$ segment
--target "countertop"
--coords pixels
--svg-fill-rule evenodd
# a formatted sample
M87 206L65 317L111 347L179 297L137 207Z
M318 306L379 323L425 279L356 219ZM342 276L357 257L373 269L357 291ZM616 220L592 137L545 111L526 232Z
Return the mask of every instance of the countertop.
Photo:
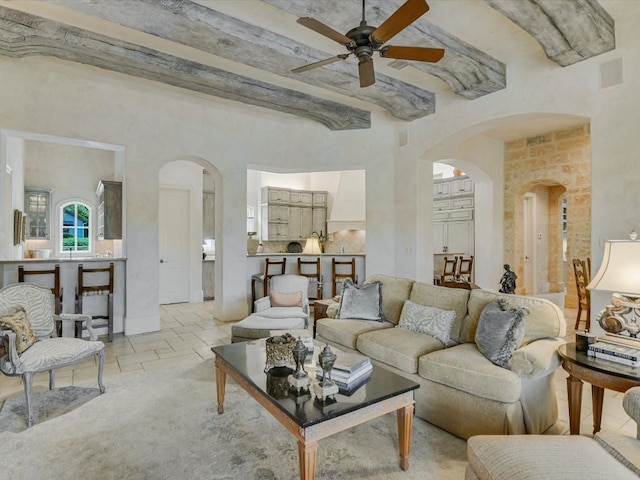
M271 253L247 254L248 257L257 257L280 256L305 257L363 257L367 255L364 253L318 253L314 254L296 253L283 253L273 252Z
M28 258L22 259L0 260L0 264L42 263L68 263L91 262L101 262L122 261L126 261L127 257L104 257L86 256L88 257L60 258Z

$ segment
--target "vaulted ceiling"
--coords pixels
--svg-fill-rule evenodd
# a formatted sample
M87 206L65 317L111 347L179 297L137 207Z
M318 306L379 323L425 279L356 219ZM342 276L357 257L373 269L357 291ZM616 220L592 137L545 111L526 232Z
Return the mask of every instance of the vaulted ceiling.
M444 58L435 64L374 57L376 84L362 89L359 85L357 60L351 58L302 73L292 73L291 69L347 52L344 47L296 23L298 17L313 17L344 34L361 22L361 0L55 0L40 1L12 0L0 2L0 55L18 58L33 55L42 55L98 67L210 95L312 119L334 130L369 128L371 124L371 111L384 111L401 120L410 121L435 113L437 96L454 96L469 101L507 88L508 62L532 54L541 65L552 61L558 69L615 49L614 19L602 5L620 9L622 0L429 0L430 10L393 38L389 44L444 48ZM367 0L366 22L377 27L402 5L405 0Z

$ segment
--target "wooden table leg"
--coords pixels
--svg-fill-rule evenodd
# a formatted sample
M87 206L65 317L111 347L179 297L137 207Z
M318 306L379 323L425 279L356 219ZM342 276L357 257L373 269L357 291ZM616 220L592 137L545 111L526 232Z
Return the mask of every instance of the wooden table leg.
M581 406L583 382L580 380L570 375L567 379L568 402L570 426L570 433L573 435L579 435L580 431Z
M317 442L305 443L299 440L298 444L300 477L301 480L315 480L316 467L318 446Z
M603 406L604 388L592 384L592 404L593 416L594 420L593 422L594 428L593 433L594 435L601 430L601 426L602 412Z
M226 373L216 364L216 388L217 390L218 414L224 413L224 401L225 393L226 377Z
M407 471L409 467L409 460L411 437L414 406L412 404L402 408L397 411L398 434L399 442L400 469Z

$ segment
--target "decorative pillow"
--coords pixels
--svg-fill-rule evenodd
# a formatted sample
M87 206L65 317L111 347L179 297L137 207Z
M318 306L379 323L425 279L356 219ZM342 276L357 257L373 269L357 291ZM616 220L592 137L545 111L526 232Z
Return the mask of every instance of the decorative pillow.
M480 351L493 363L504 368L510 368L510 363L513 353L522 343L525 331L524 324L525 315L530 312L524 307L512 307L504 300L497 300L486 305L480 316L475 337L475 341Z
M336 319L357 319L383 322L384 318L382 310L381 282L376 281L359 288L349 279L343 281L343 289L338 312Z
M0 316L0 327L11 329L16 335L16 350L19 355L25 351L37 341L26 314L24 307L19 306L13 308Z
M271 307L302 307L302 300L303 292L299 291L294 293L283 293L271 292Z
M423 305L407 300L404 303L400 317L398 327L427 334L434 337L439 340L446 346L450 345L451 337L451 330L456 317L456 312L452 310L445 310L433 307Z

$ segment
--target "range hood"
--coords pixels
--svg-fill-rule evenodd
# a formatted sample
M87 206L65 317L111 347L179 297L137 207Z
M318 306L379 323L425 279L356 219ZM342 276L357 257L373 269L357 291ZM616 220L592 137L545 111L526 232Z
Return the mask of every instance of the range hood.
M366 225L365 221L366 215L365 173L362 169L358 171L351 171L341 172L340 178L327 224L327 233L333 233L342 230L366 230Z

